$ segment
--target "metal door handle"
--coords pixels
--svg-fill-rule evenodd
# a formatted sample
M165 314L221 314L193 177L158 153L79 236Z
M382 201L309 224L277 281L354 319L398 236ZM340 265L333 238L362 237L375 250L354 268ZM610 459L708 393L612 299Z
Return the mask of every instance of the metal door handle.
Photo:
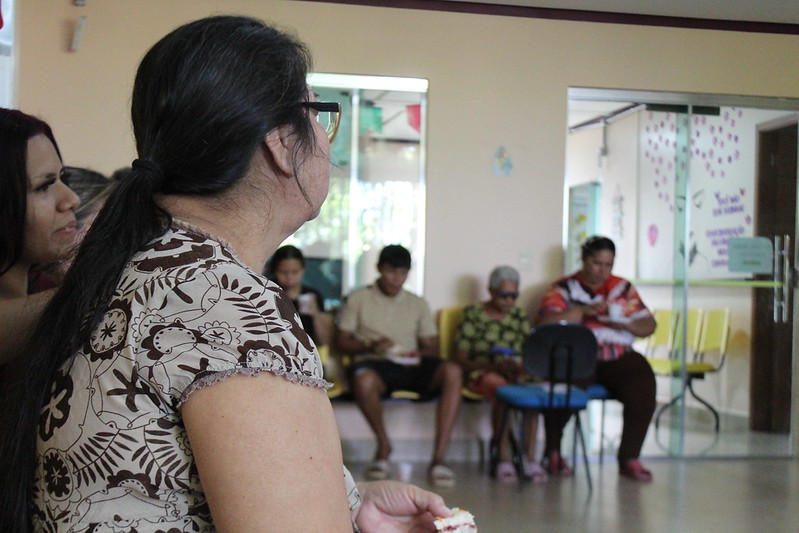
M788 323L789 319L789 307L791 298L792 282L792 271L790 262L791 258L790 250L791 240L790 235L786 234L783 239L783 266L782 270L783 274L782 301L782 323Z
M783 301L782 299L784 295L781 284L784 282L782 269L784 265L781 260L781 256L783 252L782 247L782 237L775 234L773 245L773 277L775 284L773 288L773 323L777 324L781 322Z

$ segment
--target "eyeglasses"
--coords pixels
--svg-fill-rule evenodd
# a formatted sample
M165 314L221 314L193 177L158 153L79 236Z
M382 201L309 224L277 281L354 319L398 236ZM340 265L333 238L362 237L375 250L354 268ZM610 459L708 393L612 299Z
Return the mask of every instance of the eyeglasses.
M496 294L498 298L503 299L507 299L509 298L515 300L519 297L519 292L509 291L496 291Z
M311 101L307 102L302 102L301 105L316 111L316 118L327 134L330 143L332 143L336 136L339 128L341 117L341 105L337 102L328 102Z

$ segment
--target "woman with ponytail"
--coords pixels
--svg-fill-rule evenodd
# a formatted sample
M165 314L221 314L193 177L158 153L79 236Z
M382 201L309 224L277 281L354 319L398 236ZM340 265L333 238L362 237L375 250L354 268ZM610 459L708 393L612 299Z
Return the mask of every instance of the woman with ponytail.
M329 138L316 115L337 109L336 104L316 102L305 81L310 64L309 52L298 40L259 21L241 17L212 17L180 26L153 46L140 63L133 88L132 119L138 156L129 175L116 185L88 232L63 283L40 319L29 349L29 364L14 432L4 445L0 531L282 531L433 531L433 515L450 515L439 496L404 484L365 486L362 506L350 474L343 469L339 438L316 348L299 323L294 307L279 287L257 273L284 238L317 215L327 193L329 174Z

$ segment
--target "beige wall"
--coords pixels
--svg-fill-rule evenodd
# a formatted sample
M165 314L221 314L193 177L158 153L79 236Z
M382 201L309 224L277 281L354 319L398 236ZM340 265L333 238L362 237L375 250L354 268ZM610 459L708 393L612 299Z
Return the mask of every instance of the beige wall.
M255 0L135 0L97 0L80 9L67 0L28 0L18 3L19 69L18 103L21 108L51 121L69 164L90 166L106 173L130 163L134 156L128 118L129 92L137 61L154 41L180 23L212 13L231 12L250 14L296 29L316 54L316 71L325 72L409 76L429 79L427 256L425 294L434 308L482 297L485 274L497 263L519 264L520 257L531 258L529 267L522 268L525 304L549 281L561 273L561 252L567 87L578 86L799 97L799 37L569 22L349 6L311 2ZM491 156L500 145L508 148L515 167L511 178L495 178L491 171ZM81 50L68 52L72 26L80 14L88 18Z

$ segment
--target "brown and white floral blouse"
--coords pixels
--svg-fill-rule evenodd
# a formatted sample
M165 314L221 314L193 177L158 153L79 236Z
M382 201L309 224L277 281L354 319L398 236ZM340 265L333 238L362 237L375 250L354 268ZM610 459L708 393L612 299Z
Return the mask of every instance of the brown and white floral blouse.
M193 391L235 374L269 371L302 385L327 388L318 354L289 299L277 285L244 266L223 242L176 222L171 229L134 256L123 272L109 308L87 343L59 370L51 388L50 399L41 412L38 439L38 465L34 488L34 524L36 531L170 533L215 531L180 413L181 405ZM358 493L345 468L345 480L352 508L357 507Z

